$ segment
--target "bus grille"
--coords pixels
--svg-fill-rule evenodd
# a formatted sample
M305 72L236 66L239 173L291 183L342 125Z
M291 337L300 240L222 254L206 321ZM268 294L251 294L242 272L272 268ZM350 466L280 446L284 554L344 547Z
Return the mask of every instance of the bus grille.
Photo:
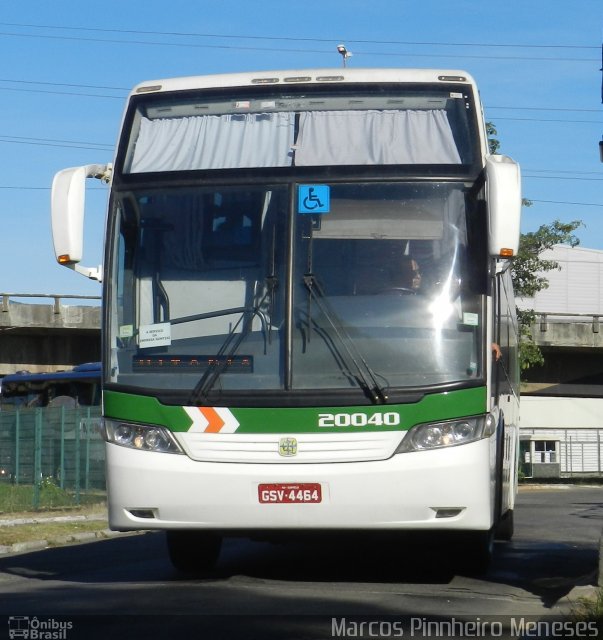
M406 433L402 431L388 431L390 432L307 434L241 434L197 433L191 432L175 434L188 455L194 460L213 462L263 463L276 463L274 464L349 462L382 460L391 457Z

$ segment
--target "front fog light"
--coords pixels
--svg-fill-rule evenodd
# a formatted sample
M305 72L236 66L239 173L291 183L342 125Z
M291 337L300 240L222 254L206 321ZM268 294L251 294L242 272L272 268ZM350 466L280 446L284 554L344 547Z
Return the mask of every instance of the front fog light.
M112 443L122 446L139 450L170 453L184 453L169 430L162 427L117 422L109 419L105 419L103 432L106 441Z
M395 453L428 450L465 444L490 436L494 431L495 420L490 414L486 416L480 416L458 420L418 425L412 428L406 435Z

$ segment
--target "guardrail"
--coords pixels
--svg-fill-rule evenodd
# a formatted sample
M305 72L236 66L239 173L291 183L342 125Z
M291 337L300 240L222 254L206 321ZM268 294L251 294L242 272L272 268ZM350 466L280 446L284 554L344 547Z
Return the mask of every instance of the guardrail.
M547 332L549 322L562 324L563 320L567 320L571 323L579 323L581 318L585 320L584 324L588 323L592 324L592 329L593 333L599 333L600 327L600 319L603 314L583 313L555 312L536 312L536 325L538 325L541 332Z
M54 300L54 313L59 315L61 300L65 299L88 300L101 300L101 296L100 296L65 294L48 294L26 293L0 293L1 302L0 311L3 312L9 312L9 306L10 298L40 298L44 299L49 298Z

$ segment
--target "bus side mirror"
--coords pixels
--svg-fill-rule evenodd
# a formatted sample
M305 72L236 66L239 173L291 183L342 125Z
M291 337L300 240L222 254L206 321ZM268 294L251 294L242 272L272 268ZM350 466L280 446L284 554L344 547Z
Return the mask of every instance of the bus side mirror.
M488 242L490 255L499 258L511 258L517 255L519 247L522 199L521 194L521 179L519 165L510 158L502 155L489 155L486 160L486 174L489 221L489 233Z
M83 243L85 200L85 183L87 178L95 177L109 183L111 176L111 165L88 165L80 167L66 169L57 173L53 179L51 197L51 223L54 249L56 258L59 263L91 279L102 281L102 272L101 267L92 268L78 265L83 255Z

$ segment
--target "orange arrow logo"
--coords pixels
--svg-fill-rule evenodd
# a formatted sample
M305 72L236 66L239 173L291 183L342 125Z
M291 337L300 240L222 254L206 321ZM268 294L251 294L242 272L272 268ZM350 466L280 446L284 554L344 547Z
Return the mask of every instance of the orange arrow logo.
M229 409L222 407L182 407L193 421L188 431L196 432L229 434L235 433L240 425L236 418Z
M211 407L200 407L199 409L200 411L207 421L207 425L204 431L207 433L218 433L224 425L224 421L215 410Z

